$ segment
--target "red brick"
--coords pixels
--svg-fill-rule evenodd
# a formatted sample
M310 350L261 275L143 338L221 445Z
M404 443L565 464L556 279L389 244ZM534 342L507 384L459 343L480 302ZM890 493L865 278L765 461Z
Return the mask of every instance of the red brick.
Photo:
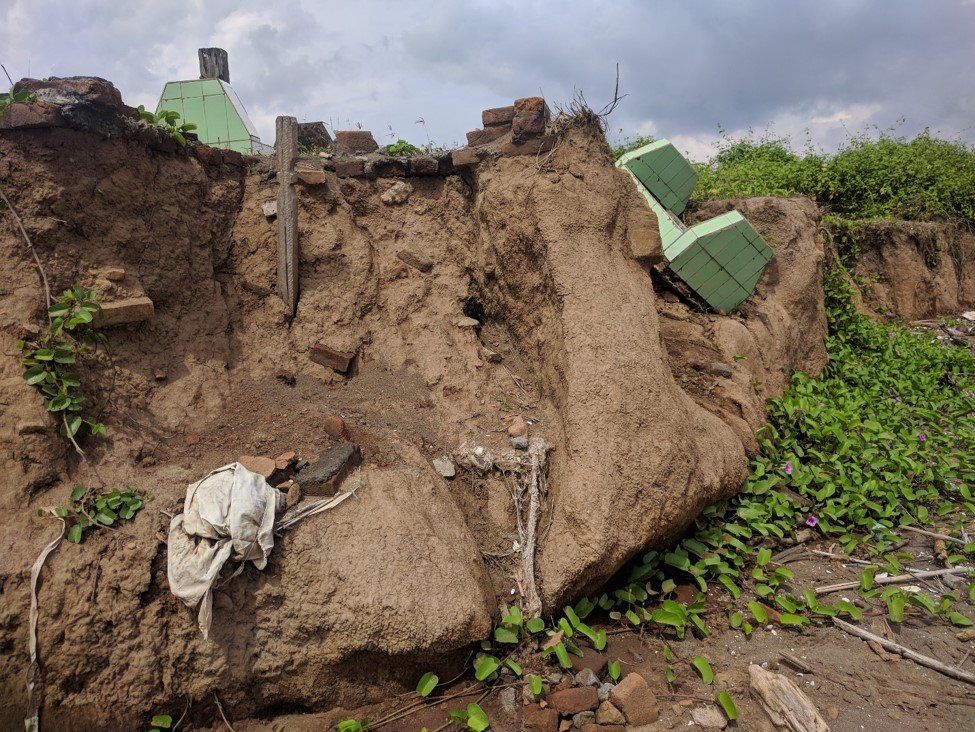
M368 161L365 166L365 171L368 176L373 177L404 177L407 173L408 162L406 158L400 157L382 157L377 159Z
M480 130L474 130L466 133L468 144L470 146L477 146L486 144L503 136L509 131L510 126L500 126L490 127Z
M636 673L629 673L613 689L610 696L610 702L625 715L628 724L632 726L639 726L654 723L659 717L659 707L655 696L643 677Z
M275 472L276 466L275 461L269 458L260 456L241 456L237 462L243 467L251 472L261 475L266 479L270 477Z
M439 171L439 163L433 156L415 156L408 160L408 170L409 174L418 176L425 175L437 175Z
M352 130L350 131L336 131L334 148L337 153L367 153L377 151L378 145L370 131L362 130Z
M310 359L314 362L330 368L339 373L343 374L347 373L356 354L335 350L322 343L317 343L310 348L309 355Z
M147 297L137 297L110 303L102 303L102 309L94 316L93 325L97 327L102 327L146 321L152 319L154 312L153 302Z
M522 728L523 732L558 732L559 726L559 714L553 707L542 708L536 705L532 705L524 708L522 719Z
M482 126L487 127L501 125L509 125L512 121L515 115L516 110L514 106L511 106L487 109L482 112Z
M554 146L557 140L557 135L545 135L517 142L513 140L504 143L501 147L501 153L506 156L529 155L535 155L550 151Z
M357 159L346 159L344 160L336 160L335 165L335 172L340 177L361 177L364 173L364 161Z
M517 140L544 133L550 114L544 99L540 97L529 97L515 100L515 113L512 123L513 136Z
M319 185L327 182L327 176L324 170L320 169L306 168L297 168L295 172L297 179L306 185Z
M58 106L45 102L35 102L30 104L22 103L13 103L7 106L0 118L0 129L12 129L45 128L63 126L64 122Z
M548 703L562 715L573 715L585 711L595 710L599 703L597 690L592 687L574 687L555 692L549 695L547 699Z
M463 167L478 164L480 157L478 152L475 148L469 147L465 147L452 151L451 162L454 167Z

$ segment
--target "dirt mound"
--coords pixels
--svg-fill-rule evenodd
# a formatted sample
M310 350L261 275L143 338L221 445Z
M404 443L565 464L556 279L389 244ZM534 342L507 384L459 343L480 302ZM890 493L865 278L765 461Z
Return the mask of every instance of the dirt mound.
M161 151L137 134L106 139L64 128L11 132L0 137L0 183L15 201L58 290L74 282L94 286L104 301L140 290L156 303L153 321L110 331L117 376L95 369L94 403L104 402L110 437L90 445L91 458L106 483L151 489L153 500L121 534L105 533L54 552L45 569L41 589L42 718L47 728L132 727L154 712L179 708L188 696L199 720L211 714L213 690L237 714L263 715L360 703L388 684L408 685L431 666L447 667L466 646L487 635L500 598L518 600L517 530L508 474L465 470L452 482L438 477L430 460L468 443L502 455L511 451L503 418L522 414L552 447L537 566L546 610L602 583L638 550L676 536L707 503L731 494L742 481L766 397L781 392L792 369L817 371L826 360L815 207L803 200L762 199L738 204L777 251L755 295L732 317L700 314L655 286L650 273L630 257L629 221L650 215L595 130L572 126L547 156L491 157L459 174L409 179L408 201L384 204L381 196L400 180L327 177L325 184L300 186L301 298L293 321L275 294L275 227L260 207L276 193L272 175L175 150ZM169 523L157 510L178 508L187 483L246 452L275 455L292 448L307 456L333 443L323 418L340 414L363 451L364 468L353 477L360 500L300 525L278 542L266 571L248 570L216 591L212 642L202 642L192 613L169 594L165 578L166 547L155 535ZM12 727L25 713L27 569L55 528L35 510L65 503L73 484L98 480L66 451L33 391L21 381L15 343L25 325L42 323L41 290L15 229L0 227L2 382L0 564L0 723ZM307 358L315 342L357 354L351 377L342 378ZM101 276L108 267L125 268L121 284Z
M958 224L910 222L873 222L857 225L856 238L860 253L853 271L860 276L865 303L880 315L891 312L894 316L914 320L946 315L955 315L975 305L975 233L967 226Z

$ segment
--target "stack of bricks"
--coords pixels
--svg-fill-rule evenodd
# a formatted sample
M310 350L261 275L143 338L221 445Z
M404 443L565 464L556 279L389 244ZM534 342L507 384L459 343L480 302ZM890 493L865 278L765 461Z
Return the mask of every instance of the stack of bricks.
M544 135L550 120L550 110L542 97L529 97L515 100L512 106L488 109L482 112L482 128L467 133L468 147L453 151L452 161L455 168L476 164L482 157L481 147L492 144L503 155L537 154L549 150L554 144L554 136Z

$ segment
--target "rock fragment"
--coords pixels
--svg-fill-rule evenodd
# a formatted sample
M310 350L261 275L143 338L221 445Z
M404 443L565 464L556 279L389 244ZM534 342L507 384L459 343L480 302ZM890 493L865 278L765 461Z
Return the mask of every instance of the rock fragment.
M548 703L562 715L569 716L582 712L595 710L598 705L598 699L596 689L592 687L572 687L553 692L547 699Z
M269 479L277 468L274 460L266 457L245 455L240 457L237 462L243 467L252 472L262 475L265 479Z
M610 696L610 700L616 708L622 712L630 726L637 726L651 724L657 721L660 711L655 695L641 675L631 672L616 685Z
M351 442L347 442L332 448L321 452L315 462L301 470L299 478L303 493L310 495L326 496L334 495L341 483L354 467L361 464L361 455L357 446Z
M433 460L433 466L436 472L442 477L446 479L451 479L455 477L456 473L456 468L452 459L448 455L444 455Z
M400 205L408 201L413 192L413 186L405 181L397 181L380 196L380 200L387 205Z
M320 342L312 346L309 352L309 358L316 363L327 367L340 374L346 374L349 370L355 354L334 349Z

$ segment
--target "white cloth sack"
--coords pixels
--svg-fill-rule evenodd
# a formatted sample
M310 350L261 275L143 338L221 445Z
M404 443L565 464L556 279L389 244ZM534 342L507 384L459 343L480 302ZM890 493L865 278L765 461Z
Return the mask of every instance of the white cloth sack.
M267 483L263 476L251 472L236 462L213 471L201 480L188 486L184 504L184 512L175 516L171 522L168 542L168 579L171 591L192 609L199 604L199 627L207 640L212 617L212 590L223 566L230 559L239 562L252 561L257 569L264 569L273 546L273 529L276 511L281 511L285 505L284 495ZM244 569L242 563L236 573Z

